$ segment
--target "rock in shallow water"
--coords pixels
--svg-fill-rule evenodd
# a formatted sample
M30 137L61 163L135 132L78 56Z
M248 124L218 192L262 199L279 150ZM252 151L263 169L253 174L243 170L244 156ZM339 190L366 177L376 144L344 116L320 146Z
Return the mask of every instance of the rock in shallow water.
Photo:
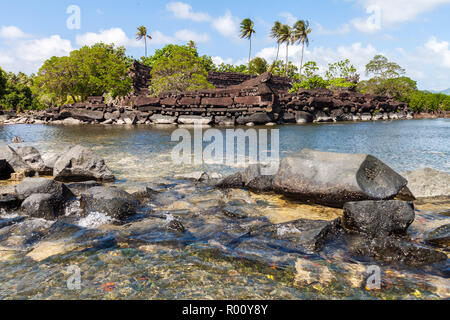
M376 236L396 234L404 234L410 225L414 222L415 216L414 207L413 203L400 201L362 201L360 202L349 202L344 205L343 226L346 230L350 231L363 233L372 236Z
M274 190L294 197L299 200L336 207L342 207L346 202L366 200L382 200L394 198L402 188L407 185L407 180L376 158L365 154L345 154L322 152L305 149L299 153L286 157L281 161L279 171L274 177L273 182Z
M446 224L446 225L440 227L430 232L425 240L425 242L433 245L444 246L448 247L450 244L450 224Z
M15 191L17 196L20 200L24 200L33 194L50 194L57 198L61 201L66 201L74 196L72 192L63 184L59 182L50 179L42 178L27 178L15 187Z
M15 171L13 169L5 159L0 159L0 180L6 180L10 178L12 173Z
M106 165L103 159L94 154L90 149L80 146L76 146L71 148L67 148L61 155L55 163L53 174L56 180L66 182L76 182L93 180L106 181L113 181L115 178L111 171Z
M48 220L53 220L62 215L63 215L63 203L61 203L61 199L58 199L55 195L49 194L43 194L35 193L26 198L21 207L22 212L30 217L41 218Z
M30 176L34 174L34 170L18 155L16 151L7 145L0 145L0 157L5 160L14 171L16 173L25 172L25 176Z
M80 206L84 211L85 214L95 212L104 213L111 217L119 220L135 214L140 204L139 200L134 196L122 190L114 188L98 187L94 187L81 194Z
M20 147L16 149L17 154L31 167L37 172L40 174L45 175L52 175L53 169L50 167L46 166L39 152L36 148L30 146L26 146L24 147Z
M352 241L350 247L351 253L362 256L371 256L378 260L389 263L398 264L404 264L414 266L420 266L444 261L448 258L446 254L423 245L402 240L391 236L389 237L380 237L368 239L367 237L357 236L356 241Z

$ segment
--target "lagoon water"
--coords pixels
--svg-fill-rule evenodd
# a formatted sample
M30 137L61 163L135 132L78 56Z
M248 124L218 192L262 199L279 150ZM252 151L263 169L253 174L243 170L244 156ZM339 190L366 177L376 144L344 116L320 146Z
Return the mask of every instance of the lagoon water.
M32 246L13 244L0 238L0 298L43 298L156 299L177 298L278 299L354 298L450 298L450 282L438 272L428 270L386 266L382 267L385 277L382 291L367 291L362 281L368 262L353 260L338 250L317 254L307 253L295 255L263 251L249 253L229 252L224 248L216 229L206 230L200 222L189 231L203 235L195 239L176 239L171 235L157 231L151 219L140 219L123 226L112 223L104 215L98 214L79 219L73 223L87 229L76 235L44 240ZM163 214L169 217L186 214L196 215L204 219L205 225L215 225L215 218L204 218L205 214L219 207L267 218L276 223L302 218L332 220L343 213L339 210L293 203L279 196L254 195L246 191L222 192L186 181L176 181L175 175L200 170L226 175L242 168L234 166L214 165L187 166L171 163L170 152L177 143L171 141L171 134L176 127L157 127L14 125L0 126L0 141L9 142L15 135L23 138L26 145L33 145L43 154L62 151L66 146L80 144L90 148L103 157L118 179L116 185L132 193L150 182L164 184L167 188L144 214ZM450 173L450 119L419 120L257 127L253 129L279 129L281 157L304 148L335 152L372 154L399 172L427 167ZM422 224L433 226L449 223L448 218L438 214L448 209L449 202L425 203L411 230L419 230ZM82 281L81 290L69 290L65 282L70 275L66 269L71 265L80 266ZM93 246L79 244L98 239L108 242L111 237L115 239L112 245ZM318 280L308 285L302 281L310 276Z

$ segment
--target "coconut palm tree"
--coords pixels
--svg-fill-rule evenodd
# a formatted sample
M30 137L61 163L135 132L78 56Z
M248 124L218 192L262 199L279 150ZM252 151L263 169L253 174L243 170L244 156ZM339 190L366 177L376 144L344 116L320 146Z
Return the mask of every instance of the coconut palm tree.
M270 36L277 41L277 53L276 57L275 62L278 61L279 56L280 44L281 46L280 37L280 30L282 26L281 22L277 21L273 24L275 25L272 27Z
M282 25L279 31L280 33L280 39L279 37L280 44L286 44L286 67L285 65L286 71L286 76L288 76L288 70L289 50L289 45L292 41L293 37L293 32L292 28L288 25L283 24L285 25Z
M151 40L152 38L151 36L147 34L147 28L144 26L139 26L137 29L136 38L137 40L141 40L144 39L145 45L145 57L147 57L147 38Z
M304 53L305 45L309 47L309 39L308 35L312 32L312 30L309 26L309 22L305 20L300 20L295 23L295 24L293 28L293 37L292 41L293 43L297 43L297 42L302 44L301 62L300 67L300 75L302 74L303 62Z
M249 39L250 43L249 57L248 62L250 67L251 55L252 45L251 38L252 40L252 35L256 33L254 29L254 23L251 19L247 18L243 20L242 21L240 27L240 37L243 39Z

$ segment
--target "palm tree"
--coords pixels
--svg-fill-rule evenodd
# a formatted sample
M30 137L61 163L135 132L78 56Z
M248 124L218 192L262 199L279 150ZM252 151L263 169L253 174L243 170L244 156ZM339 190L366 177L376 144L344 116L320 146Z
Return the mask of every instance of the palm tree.
M293 36L293 32L291 27L287 25L282 25L279 31L280 33L280 35L279 40L281 44L285 43L286 45L286 76L288 76L288 70L289 50L289 45L292 41Z
M309 40L308 36L312 31L312 30L309 26L309 22L305 20L300 20L295 23L294 27L293 36L292 42L294 43L298 42L302 44L301 62L300 67L300 75L302 74L303 62L304 53L305 45L309 47Z
M188 47L192 49L197 49L196 43L192 40L189 40L188 43Z
M278 21L277 20L274 24L274 26L272 27L270 36L277 41L277 53L276 57L275 62L278 61L280 46L281 42L280 41L280 30L282 26L282 24Z
M250 66L251 56L252 44L251 39L253 34L257 32L254 29L254 23L251 19L247 18L241 22L240 29L240 37L242 38L249 39L250 43L249 57L248 62L249 60L249 68Z
M137 28L136 39L139 40L144 39L145 45L145 57L147 57L147 38L151 40L152 38L151 36L147 34L147 28L144 26L140 26Z

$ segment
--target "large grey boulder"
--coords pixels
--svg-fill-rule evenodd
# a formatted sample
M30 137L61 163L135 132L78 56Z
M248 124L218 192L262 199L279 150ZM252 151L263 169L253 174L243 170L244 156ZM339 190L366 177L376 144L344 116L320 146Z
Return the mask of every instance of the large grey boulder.
M78 145L71 148L67 148L61 155L55 163L53 173L55 180L66 182L76 182L93 180L106 181L113 181L115 178L110 169L106 166L105 161L92 152L93 151L89 149Z
M344 214L342 220L343 227L349 231L362 233L371 236L377 236L397 234L405 234L408 228L414 221L415 217L414 206L412 202L396 201L363 201L359 202L349 202L344 205Z
M11 166L15 173L25 172L25 175L31 175L35 172L34 171L29 164L28 164L18 155L16 151L9 146L7 145L1 145L0 143L0 157L5 160Z
M414 196L418 198L434 197L445 196L450 196L450 174L448 173L429 168L422 168L418 170L405 172L403 175L408 181L408 187L411 191Z
M61 203L61 199L52 194L47 194L35 193L26 198L21 207L22 212L30 217L41 218L48 220L52 220L64 214L63 208L63 204Z
M40 174L45 175L52 175L52 168L46 166L39 152L36 148L29 146L23 146L25 147L20 147L16 149L17 154L29 165L37 172Z
M134 196L122 190L114 188L98 187L94 187L81 194L80 205L86 215L92 212L97 212L106 214L111 217L120 220L136 213L136 211L140 204L139 200Z
M403 187L407 186L407 180L401 176L385 164L373 156L365 154L346 154L322 152L309 149L305 149L298 153L287 157L281 161L278 173L274 175L273 182L274 190L281 193L286 194L302 201L342 208L346 202L368 200L380 200L393 199Z
M72 192L63 184L59 182L50 179L40 178L27 178L15 187L15 191L16 195L20 200L24 200L33 194L50 194L62 202L69 200L74 196Z

